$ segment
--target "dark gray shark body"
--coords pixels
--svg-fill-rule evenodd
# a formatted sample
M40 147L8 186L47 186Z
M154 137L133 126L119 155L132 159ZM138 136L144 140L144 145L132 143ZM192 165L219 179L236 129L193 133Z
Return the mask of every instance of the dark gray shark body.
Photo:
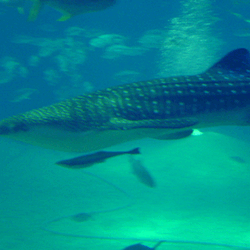
M8 118L0 122L0 135L45 147L58 150L78 152L87 152L97 150L128 141L149 137L166 139L173 138L175 134L180 137L188 135L192 128L197 128L226 125L233 125L246 126L250 125L250 58L249 53L245 48L232 51L204 73L192 76L180 76L133 83L110 88L70 99L63 102Z

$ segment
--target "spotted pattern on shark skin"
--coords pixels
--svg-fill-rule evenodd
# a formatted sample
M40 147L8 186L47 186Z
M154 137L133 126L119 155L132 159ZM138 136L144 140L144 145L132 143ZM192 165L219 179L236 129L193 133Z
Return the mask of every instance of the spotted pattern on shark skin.
M205 80L205 73L201 84L200 76L190 77L178 77L179 79L177 84L173 84L171 79L158 79L151 82L147 82L147 85L143 82L136 83L130 86L129 92L122 86L118 87L115 89L106 89L109 93L109 99L114 108L114 116L121 117L131 120L158 119L172 118L191 115L203 112L209 112L215 110L226 110L231 108L229 107L239 107L244 106L248 98L246 94L250 92L250 77L246 77L243 81L238 82L235 78L227 80L227 81L221 77L215 78L214 76L212 81ZM146 93L150 92L150 95L140 95L140 93ZM153 83L154 89L149 88Z

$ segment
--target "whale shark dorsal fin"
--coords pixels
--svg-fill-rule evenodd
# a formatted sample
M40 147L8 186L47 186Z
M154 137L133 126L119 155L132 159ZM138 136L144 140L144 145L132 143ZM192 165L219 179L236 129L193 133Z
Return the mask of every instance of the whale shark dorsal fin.
M205 72L206 73L217 73L222 72L220 73L231 72L236 72L240 74L246 74L246 73L250 74L250 55L248 50L244 48L240 48L232 51L225 55L221 60L216 63Z

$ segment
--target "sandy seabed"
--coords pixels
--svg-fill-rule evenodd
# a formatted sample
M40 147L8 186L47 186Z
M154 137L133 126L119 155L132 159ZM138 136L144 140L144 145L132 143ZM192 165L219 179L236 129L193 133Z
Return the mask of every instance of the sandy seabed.
M128 150L139 146L142 154L136 157L141 160L154 178L157 184L156 188L150 188L139 182L132 172L127 155L109 159L104 163L97 164L89 168L77 170L68 169L55 165L56 161L80 155L48 150L1 138L0 143L1 168L0 183L0 249L9 250L45 250L73 250L88 249L117 250L139 242L151 247L159 240L174 241L180 241L181 244L164 243L157 249L222 249L226 247L218 246L185 244L181 242L192 241L239 246L250 248L250 217L249 213L250 199L250 164L249 143L227 135L206 131L201 135L173 141L159 141L151 139L136 141L114 147L106 150ZM81 213L89 213L91 217L81 222L74 220L72 216ZM94 174L89 176L86 172Z

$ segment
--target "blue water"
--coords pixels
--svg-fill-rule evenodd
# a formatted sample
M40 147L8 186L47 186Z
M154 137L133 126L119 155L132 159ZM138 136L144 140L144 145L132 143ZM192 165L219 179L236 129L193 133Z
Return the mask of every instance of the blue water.
M216 248L205 243L213 243L246 247L250 247L249 207L250 184L249 128L221 128L204 129L204 135L172 142L158 141L150 139L116 146L112 150L126 150L140 146L143 154L140 158L157 182L157 188L150 188L139 182L131 172L127 156L122 156L97 165L88 170L95 175L89 175L81 171L74 171L57 166L54 162L76 155L44 149L1 138L0 143L0 157L1 161L0 182L0 249L35 249L39 250L72 249L121 249L129 245L140 242L151 247L159 240L179 241L183 244L162 244L158 249L199 249ZM117 0L117 4L103 11L80 15L64 22L55 21L62 15L57 11L45 6L35 22L27 22L31 1L26 2L24 15L19 14L16 9L1 4L0 35L1 39L0 54L0 118L6 117L57 102L73 96L115 85L177 74L195 74L203 71L232 49L243 47L249 49L250 29L249 16L250 2L246 0L184 0L180 1L172 0ZM93 214L85 222L72 221L71 216L79 213ZM184 244L191 241L206 242L198 245Z

